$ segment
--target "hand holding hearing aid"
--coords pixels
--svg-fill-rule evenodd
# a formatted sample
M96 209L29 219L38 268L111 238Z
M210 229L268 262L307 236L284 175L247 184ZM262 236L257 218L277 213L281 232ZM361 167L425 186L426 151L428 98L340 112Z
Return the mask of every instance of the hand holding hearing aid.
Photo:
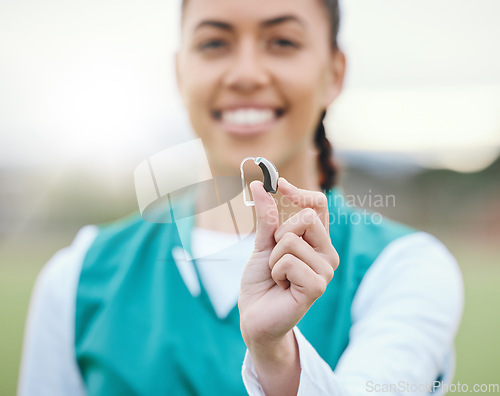
M326 196L322 192L299 189L282 178L278 178L277 187L282 194L294 204L302 209L280 225L277 205L273 198L266 190L262 182L254 181L250 183L257 220L255 248L243 272L239 299L240 321L242 334L246 344L252 351L253 358L260 356L267 361L275 350L283 352L283 348L293 348L295 340L291 331L315 301L322 295L332 278L339 263L338 255L330 240L328 225L328 208Z

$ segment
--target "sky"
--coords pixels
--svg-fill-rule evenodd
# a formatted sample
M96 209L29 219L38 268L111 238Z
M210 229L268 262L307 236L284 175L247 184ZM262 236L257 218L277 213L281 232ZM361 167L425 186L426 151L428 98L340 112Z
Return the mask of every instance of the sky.
M187 116L179 101L174 79L173 56L179 37L179 1L124 1L26 0L10 1L0 0L0 166L68 166L82 164L99 168L119 169L126 164L138 163L158 151L191 138ZM496 0L426 0L412 1L390 0L343 0L341 4L342 19L339 42L347 57L348 66L344 91L328 110L327 129L337 150L383 154L405 153L411 160L428 167L442 167L468 172L487 166L500 152L500 54L498 50L500 2Z

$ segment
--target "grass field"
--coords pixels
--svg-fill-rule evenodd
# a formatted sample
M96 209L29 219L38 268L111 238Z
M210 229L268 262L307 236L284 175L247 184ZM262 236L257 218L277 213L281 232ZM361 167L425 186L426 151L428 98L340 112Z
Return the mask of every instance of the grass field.
M453 251L461 266L464 277L466 292L466 303L463 321L456 340L457 366L455 381L467 385L480 384L500 383L500 343L498 339L500 332L500 311L498 307L500 300L500 253L494 249L475 249L459 247ZM43 264L50 255L51 247L45 246L28 252L0 249L0 311L1 317L0 358L0 396L15 395L18 375L24 326L31 290L37 274ZM52 245L62 247L65 242Z

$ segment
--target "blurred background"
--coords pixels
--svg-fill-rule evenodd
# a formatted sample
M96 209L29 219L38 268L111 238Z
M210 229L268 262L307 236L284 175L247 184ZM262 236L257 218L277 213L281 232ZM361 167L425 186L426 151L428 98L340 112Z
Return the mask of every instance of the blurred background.
M31 290L39 270L56 250L69 244L81 226L115 220L137 209L133 177L134 168L149 156L192 137L186 115L178 100L174 78L173 55L178 43L179 1L137 0L0 1L0 395L15 395L24 326ZM342 168L341 184L347 194L389 194L395 196L395 205L381 208L359 203L390 217L438 236L456 257L464 274L466 301L463 321L456 341L457 363L455 383L500 383L500 314L497 306L500 300L500 77L499 25L500 3L496 0L421 0L413 3L396 0L343 0L340 44L347 56L348 68L345 90L329 110L326 126Z

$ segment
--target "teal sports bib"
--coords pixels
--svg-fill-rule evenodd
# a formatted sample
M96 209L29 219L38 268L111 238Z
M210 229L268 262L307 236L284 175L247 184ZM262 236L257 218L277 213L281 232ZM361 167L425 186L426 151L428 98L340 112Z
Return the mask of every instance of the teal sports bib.
M75 328L75 343L76 359L89 395L247 395L241 376L241 370L246 348L240 332L237 304L223 320L218 317L201 282L201 294L194 298L186 286L173 259L172 250L176 247L191 249L181 243L181 235L190 235L193 224L187 220L182 228L175 223L147 223L138 214L100 228L98 235L85 256L77 289ZM326 362L334 369L349 341L352 302L365 273L384 248L392 241L415 230L389 220L364 215L361 210L346 205L338 188L326 191L331 216L330 233L331 239L340 256L340 265L326 291L313 305L298 325L299 329Z

